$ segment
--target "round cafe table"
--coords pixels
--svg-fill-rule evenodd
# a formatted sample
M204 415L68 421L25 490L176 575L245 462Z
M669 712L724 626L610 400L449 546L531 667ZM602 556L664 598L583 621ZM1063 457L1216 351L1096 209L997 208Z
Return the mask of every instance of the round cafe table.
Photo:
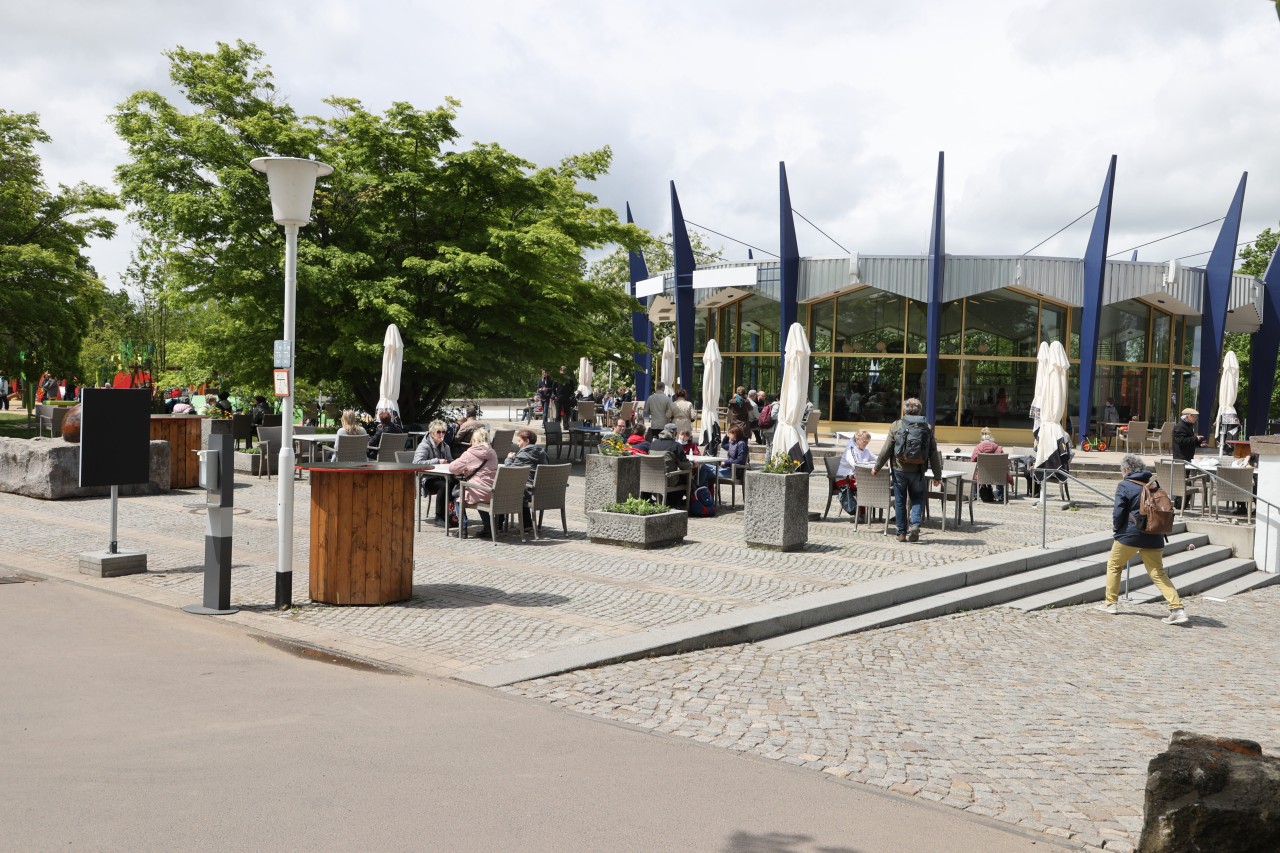
M432 466L403 463L303 463L294 467L310 472L311 494L310 597L313 601L339 605L378 605L408 600L412 595L413 559L413 527L417 473Z

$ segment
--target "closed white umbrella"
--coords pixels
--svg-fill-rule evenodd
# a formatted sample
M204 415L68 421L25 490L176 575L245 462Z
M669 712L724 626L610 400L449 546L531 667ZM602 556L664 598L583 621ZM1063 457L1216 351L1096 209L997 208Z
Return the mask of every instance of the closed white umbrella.
M1033 420L1033 431L1040 426L1043 397L1044 382L1048 373L1048 359L1049 345L1048 341L1042 341L1039 346L1037 357L1037 369L1034 394L1029 415Z
M667 336L664 342L661 358L660 375L659 377L668 391L676 384L676 354L673 340L671 336Z
M382 373L380 384L380 398L376 406L377 410L389 410L399 414L398 404L404 349L403 341L396 325L391 323L387 329L384 339L384 347Z
M1240 366L1235 352L1228 350L1224 358L1218 393L1218 412L1215 429L1219 437L1220 454L1224 446L1223 437L1230 428L1239 425L1239 419L1235 407L1238 391Z
M790 453L797 458L804 457L809 449L801 426L805 408L808 401L809 364L811 351L804 329L798 322L789 328L784 356L784 367L776 428L773 437L772 452Z
M710 339L704 351L704 374L702 386L702 431L699 444L706 445L711 441L710 431L712 424L718 423L718 412L720 397L721 373L722 361L718 345L715 339Z
M1067 398L1068 376L1070 366L1065 350L1060 341L1054 341L1049 345L1044 386L1042 392L1041 422L1035 462L1037 466L1043 464L1053 453L1057 449L1058 441L1066 435L1061 423L1065 414Z
M590 361L587 357L582 357L579 364L578 377L579 381L578 388L579 396L583 397L590 396L592 392L594 375L593 374L593 367Z

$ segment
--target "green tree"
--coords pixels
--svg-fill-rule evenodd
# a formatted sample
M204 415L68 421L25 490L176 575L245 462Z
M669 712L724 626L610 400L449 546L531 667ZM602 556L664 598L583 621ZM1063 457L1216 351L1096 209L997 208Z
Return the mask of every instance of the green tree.
M31 381L45 370L69 376L76 373L81 342L104 289L83 251L91 237L112 237L116 226L103 213L120 208L117 199L105 190L81 182L72 188L61 184L55 192L46 188L36 146L50 141L35 113L21 114L0 110L0 340L8 344L0 350L0 369L13 374L23 370ZM24 363L18 364L18 353L24 354Z
M1240 253L1240 264L1237 270L1239 274L1251 275L1260 279L1265 273L1280 239L1280 232L1267 227L1261 232L1252 244L1242 249ZM1237 411L1243 414L1247 412L1249 396L1250 356L1253 335L1248 334L1228 333L1225 337L1225 348L1235 352L1240 363L1241 371ZM1280 368L1273 384L1270 410L1271 415L1280 411ZM1272 299L1272 293L1264 293L1263 299Z
M167 292L175 298L217 305L218 321L200 330L200 347L235 384L258 383L271 369L271 343L282 327L283 235L271 220L267 182L247 164L263 155L316 156L337 170L318 185L312 223L301 231L298 272L297 361L300 379L342 381L369 410L378 398L383 334L389 322L398 324L406 345L400 404L406 420L431 412L445 396L533 375L540 363L575 363L580 355L622 350L626 343L610 321L633 304L622 291L598 287L584 277L583 251L615 243L634 245L641 235L580 187L605 173L612 157L608 148L566 158L556 167L538 167L491 142L459 148L455 100L428 111L399 102L377 115L352 98L331 98L329 117L299 116L277 92L258 48L239 41L205 54L178 48L169 53L171 81L187 102L182 109L154 91L137 91L112 116L131 157L117 172L130 213L164 255Z

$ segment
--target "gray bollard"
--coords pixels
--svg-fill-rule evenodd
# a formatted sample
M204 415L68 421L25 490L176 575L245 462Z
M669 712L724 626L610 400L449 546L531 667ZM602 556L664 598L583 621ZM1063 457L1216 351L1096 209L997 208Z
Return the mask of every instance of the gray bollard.
M184 611L200 615L228 615L239 611L230 605L230 592L232 553L232 524L234 497L234 441L231 431L232 422L228 420L213 420L208 450L196 451L200 456L200 485L207 490L206 508L205 563L203 604L183 606Z

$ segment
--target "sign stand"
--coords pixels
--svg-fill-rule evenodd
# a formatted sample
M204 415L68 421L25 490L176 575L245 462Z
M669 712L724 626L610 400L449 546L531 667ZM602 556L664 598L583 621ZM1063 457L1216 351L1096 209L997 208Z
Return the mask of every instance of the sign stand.
M147 554L139 552L121 552L118 546L118 509L120 485L145 484L149 479L150 455L150 392L145 389L84 389L81 406L80 461L79 479L81 488L110 486L109 542L106 550L79 554L79 572L101 579L147 572Z

